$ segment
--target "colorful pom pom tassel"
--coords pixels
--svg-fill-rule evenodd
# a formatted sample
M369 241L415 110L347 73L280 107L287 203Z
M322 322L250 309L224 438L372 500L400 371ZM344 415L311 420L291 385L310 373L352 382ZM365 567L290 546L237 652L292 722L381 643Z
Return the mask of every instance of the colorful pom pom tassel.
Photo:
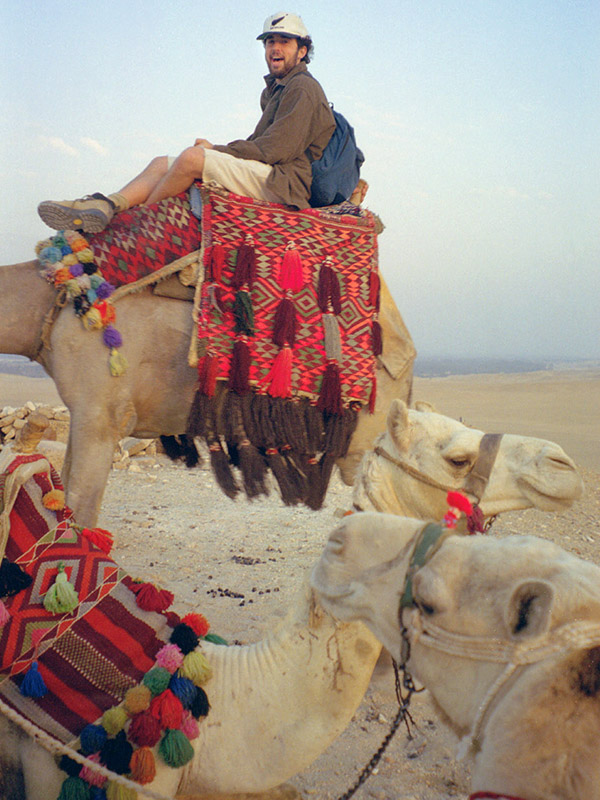
M111 351L109 359L109 367L112 377L120 377L124 375L128 367L127 359L116 349L114 347Z
M109 736L114 736L120 732L124 727L129 718L126 709L120 706L116 706L109 709L103 714L101 724Z
M87 528L82 528L81 531L82 536L87 539L93 544L105 553L109 555L114 543L114 538L112 533L104 529L98 528L89 529Z
M20 686L20 693L24 696L34 698L40 698L45 696L48 691L42 676L39 671L38 662L34 661L25 675Z
M132 584L131 589L136 596L136 602L139 608L146 611L164 612L171 606L174 600L174 595L167 590L161 589L150 583L141 583Z
M137 800L138 794L136 790L125 786L115 781L109 781L106 786L106 796L107 800Z
M126 692L124 700L124 706L129 714L134 715L142 712L148 709L151 702L152 694L148 686L141 684L140 685L133 687Z
M179 728L183 718L183 705L180 699L174 695L170 689L168 689L152 699L150 706L150 713L158 719L162 728Z
M0 597L12 596L29 587L32 582L32 577L17 564L13 563L8 558L3 558L0 567Z
M91 786L102 787L106 783L107 779L104 775L86 764L80 770L79 777ZM100 763L100 754L95 752L87 756L89 760L95 763Z
M44 507L52 511L56 511L64 509L65 505L65 492L60 489L51 489L50 491L43 495L42 502Z
M210 626L207 620L202 614L191 612L182 617L181 622L188 625L195 632L197 636L201 637L206 636L210 628Z
M183 766L193 758L194 752L193 748L188 739L182 731L178 730L168 729L162 739L159 746L159 752L162 758L169 767L176 768Z
M154 667L146 673L142 679L143 683L150 691L153 697L157 696L167 689L171 678L171 673L167 670L161 667Z
M293 242L289 242L286 247L280 268L278 281L281 288L285 291L299 292L304 287L304 280L302 264L300 256L298 252L295 248Z
M90 788L88 783L80 777L75 777L71 776L66 778L61 787L57 800L90 800Z
M202 653L197 650L188 654L184 657L183 664L179 672L181 676L190 680L197 686L204 684L210 679L212 672L208 662Z
M156 665L165 669L171 674L174 674L181 666L183 662L183 653L177 644L167 643L156 653Z
M162 733L159 721L148 710L134 716L131 721L128 730L128 734L129 740L138 746L154 747L160 739Z
M83 728L80 735L80 743L83 753L87 755L101 750L107 739L107 734L104 728L100 725L90 723Z
M156 767L153 752L147 747L142 747L134 751L130 764L131 775L131 779L143 785L151 782L156 777Z
M61 561L58 568L58 573L55 581L53 585L46 593L44 597L44 608L49 612L54 614L61 613L70 613L77 607L79 600L77 593L73 586L69 583L67 574Z

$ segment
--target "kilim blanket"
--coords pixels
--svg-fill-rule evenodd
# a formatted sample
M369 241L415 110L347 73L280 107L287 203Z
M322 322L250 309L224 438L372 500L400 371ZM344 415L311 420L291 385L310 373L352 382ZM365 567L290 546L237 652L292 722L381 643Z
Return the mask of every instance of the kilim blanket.
M198 323L196 350L190 354L199 371L198 389L188 423L188 437L204 437L208 445L215 475L221 488L232 498L239 489L229 464L240 468L248 498L264 492L264 461L277 479L285 504L304 503L315 509L321 506L335 459L345 455L362 406L372 407L375 395L375 357L381 353L381 329L377 319L380 297L375 216L353 206L299 211L246 198L207 186L202 188L202 248L195 307Z
M29 587L3 600L10 617L0 632L0 697L23 716L64 743L78 736L84 726L99 719L106 710L121 702L126 691L139 683L146 672L154 666L156 653L168 640L173 628L180 620L175 614L142 610L137 604L132 581L103 550L83 535L68 509L53 511L44 506L43 498L50 492L62 489L58 475L41 456L17 456L0 478L0 489L4 512L9 516L10 529L4 558L17 564L33 579ZM60 564L80 599L72 613L51 613L44 608L43 598L58 576ZM19 691L25 675L35 660L48 692L41 698L25 696ZM11 483L10 508L4 505L7 483ZM32 475L31 462L40 459L41 471Z
M106 281L116 287L132 284L148 276L200 247L200 234L198 221L191 211L188 191L179 195L144 207L134 207L115 216L110 225L102 233L86 236L92 250L94 262Z
M202 236L205 277L200 298L198 335L201 348L218 356L217 379L228 380L230 376L233 346L240 332L239 316L236 312L236 296L239 289L246 290L252 306L253 326L246 338L250 352L249 383L258 390L271 393L273 363L282 348L281 337L291 350L291 382L285 396L318 399L327 362L335 355L340 367L342 403L346 408L352 401L367 403L372 390L375 360L373 352L372 322L376 319L378 298L373 298L372 281L378 270L376 226L374 215L366 211L359 217L348 214L335 214L322 209L292 210L286 207L237 196L216 188L203 188ZM274 329L280 303L289 300L295 313L295 331L286 338L286 330L278 341ZM334 297L319 297L319 284L325 262L330 262L336 284ZM295 251L299 272L293 285L281 274L286 249ZM249 244L254 263L249 285L239 273L240 248ZM338 330L334 332L337 349L335 353L327 353L324 318L333 315L332 322ZM223 263L217 276L211 272L215 246L220 246Z

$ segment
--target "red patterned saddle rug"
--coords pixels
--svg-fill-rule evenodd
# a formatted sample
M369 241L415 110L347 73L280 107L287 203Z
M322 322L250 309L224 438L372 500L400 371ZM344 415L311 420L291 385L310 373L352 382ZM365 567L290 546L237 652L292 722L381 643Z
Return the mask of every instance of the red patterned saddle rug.
M373 406L375 395L375 359L381 352L381 329L377 320L380 300L377 252L377 223L374 215L351 206L299 211L234 195L218 188L202 187L202 274L198 280L196 309L198 321L197 358L200 382L189 422L188 435L205 437L219 484L232 497L237 487L227 461L241 468L244 487L250 497L262 492L265 459L278 481L284 502L320 507L335 459L345 455L361 406Z
M0 697L21 715L64 743L72 741L86 725L99 719L106 710L121 702L127 690L139 684L145 673L154 666L156 654L168 641L180 617L170 612L143 611L136 602L136 583L76 525L69 508L50 510L44 498L63 489L58 475L42 456L16 456L0 478L0 494L5 532L9 533L4 559L19 565L32 579L30 586L2 600L9 616L0 633ZM52 613L44 608L43 599L58 575L60 564L79 598L78 606L70 613ZM21 691L23 679L35 660L48 692L42 697L24 696Z

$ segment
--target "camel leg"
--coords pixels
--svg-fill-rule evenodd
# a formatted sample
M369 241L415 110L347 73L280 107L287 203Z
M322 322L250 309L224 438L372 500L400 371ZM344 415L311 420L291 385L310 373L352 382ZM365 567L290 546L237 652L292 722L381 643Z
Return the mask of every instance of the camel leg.
M67 503L72 510L78 524L91 528L96 525L104 492L111 467L114 453L119 440L130 433L135 427L136 416L132 405L129 404L124 413L116 414L96 409L72 410L71 420L63 475L65 479L66 499ZM118 418L118 424L111 418Z

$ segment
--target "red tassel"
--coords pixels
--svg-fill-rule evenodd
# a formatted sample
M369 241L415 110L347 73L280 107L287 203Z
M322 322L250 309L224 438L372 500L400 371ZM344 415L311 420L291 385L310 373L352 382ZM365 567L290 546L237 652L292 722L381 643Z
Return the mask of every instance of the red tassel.
M332 309L334 314L339 315L341 312L341 299L339 281L338 275L331 266L332 260L327 256L320 269L317 293L317 299L320 310L324 313L328 313Z
M246 285L251 288L256 277L256 256L254 248L251 243L251 237L247 237L247 241L239 246L236 263L236 268L232 278L231 284L235 289L239 289Z
M281 348L287 343L290 347L294 347L296 331L296 311L293 302L287 298L283 298L280 302L276 310L274 318L272 341Z
M150 704L150 712L159 722L162 728L171 728L178 729L182 723L183 717L183 706L181 702L170 689L167 689L159 695L153 698Z
M109 554L112 548L114 541L112 533L104 529L98 528L88 529L84 527L81 531L82 536L89 540L93 544L105 553Z
M382 337L381 324L376 320L372 320L372 344L373 354L377 356L381 355L382 351Z
M204 616L198 613L191 612L182 617L181 622L190 626L196 635L201 637L206 635L210 629L210 625Z
M167 590L162 590L150 583L133 583L130 588L136 596L136 602L139 608L146 611L162 612L169 608L174 600L174 595Z
M133 716L127 732L128 738L131 742L141 747L154 747L160 739L162 734L160 723L149 711L145 711Z
M371 391L369 399L369 411L372 415L375 411L376 397L376 377L373 375Z
M294 248L293 243L289 243L283 256L279 274L279 284L284 291L300 292L304 285L304 280L302 264L298 251Z
M207 353L200 361L198 367L199 376L198 387L200 393L210 397L214 396L216 389L216 384L219 367L219 356Z
M250 390L249 379L250 363L251 361L250 350L245 336L241 336L234 344L232 354L229 376L229 388L239 395L246 395Z
M222 244L216 243L211 248L209 258L209 263L210 275L213 281L220 281L221 279L223 269L225 262L225 250Z
M335 415L342 416L343 410L341 396L341 383L339 369L339 365L334 360L327 363L322 382L320 394L317 403L317 408L322 411L326 411Z
M369 301L370 305L374 306L376 311L379 311L380 301L380 279L377 271L371 270L369 277Z
M292 351L288 346L284 346L275 357L273 365L266 378L269 383L268 393L274 397L288 398L291 397L291 381L292 359Z

